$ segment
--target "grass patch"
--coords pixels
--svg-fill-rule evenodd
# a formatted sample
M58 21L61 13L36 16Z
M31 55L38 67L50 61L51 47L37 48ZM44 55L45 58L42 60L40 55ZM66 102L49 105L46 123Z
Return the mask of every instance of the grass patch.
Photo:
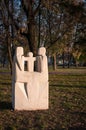
M77 71L69 69L70 70L65 69L61 70L62 69L57 70L55 73L51 71L49 74L49 81L50 85L49 90L49 110L39 111L14 111L12 110L11 101L11 78L10 73L4 73L0 75L0 130L85 130L86 128L86 76L85 69L83 69L82 70L84 70L84 74L82 73L81 73L81 67L80 70L78 69L80 71ZM3 71L4 72L5 72L4 68Z

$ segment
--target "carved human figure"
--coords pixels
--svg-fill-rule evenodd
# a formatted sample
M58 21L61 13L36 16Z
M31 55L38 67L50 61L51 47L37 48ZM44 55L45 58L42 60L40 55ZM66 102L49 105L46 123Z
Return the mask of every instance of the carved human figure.
M16 91L16 88L20 87L18 86L23 86L24 89L24 83L16 82L18 78L18 74L19 75L21 76L21 72L24 71L24 62L23 49L22 47L17 47L16 49L16 53L15 53L13 66L12 71L12 101L13 105L12 103L14 109L15 105L15 96L14 92Z
M22 47L18 47L16 51L16 55L17 65L18 65L20 70L23 71L24 71L24 58L23 54L24 56L23 48Z
M33 54L34 53L30 52L26 55L28 56L27 61L27 68L29 72L33 72L34 70L34 63L36 59L34 56L33 58Z
M33 84L34 80L33 82L34 79L31 78L29 82L27 79L27 83L26 86L27 92L29 103L30 105L31 103L32 102L34 98L33 97L35 96L31 96L35 94L33 94L34 90ZM34 63L36 59L37 58L33 57L33 53L31 52L30 52L26 55L29 57L25 57L25 59L27 62L27 68L28 72L34 72Z
M48 80L48 66L46 53L46 49L44 47L40 47L42 48L39 48L38 53L38 71L40 72L44 72Z

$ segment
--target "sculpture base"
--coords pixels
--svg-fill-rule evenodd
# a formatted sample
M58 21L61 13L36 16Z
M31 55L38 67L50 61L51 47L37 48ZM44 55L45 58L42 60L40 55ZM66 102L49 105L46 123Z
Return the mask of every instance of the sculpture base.
M14 95L12 99L13 101L12 100L13 109L16 110L45 110L49 108L48 97L49 97L48 92L48 83L45 83L41 84L41 87L40 84L37 82L33 83L33 87L32 85L31 87L29 83L25 85L24 83L17 83L17 81L14 85L14 91L15 93L11 95Z

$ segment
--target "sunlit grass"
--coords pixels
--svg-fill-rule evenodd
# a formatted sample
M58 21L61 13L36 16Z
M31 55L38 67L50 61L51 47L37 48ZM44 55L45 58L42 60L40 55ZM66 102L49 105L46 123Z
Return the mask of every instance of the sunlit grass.
M57 85L62 86L60 85L66 86L64 87L71 86L69 87L73 86L76 87L74 86L80 87L78 86L86 87L86 76L84 75L81 76L81 75L76 76L78 75L60 75L56 74L58 75L52 74L50 74L49 79L51 87L52 85L56 85L59 86Z

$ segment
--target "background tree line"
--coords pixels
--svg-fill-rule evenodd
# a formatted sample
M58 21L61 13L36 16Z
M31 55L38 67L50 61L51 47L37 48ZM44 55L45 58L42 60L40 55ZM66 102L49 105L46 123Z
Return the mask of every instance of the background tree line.
M10 68L12 68L12 61L16 46L23 46L26 54L28 50L29 51L33 52L34 56L37 54L37 51L39 47L44 46L47 48L47 54L53 56L54 60L54 69L56 69L56 56L58 55L62 55L63 59L63 66L64 64L64 57L65 53L68 53L68 60L70 61L71 56L72 54L76 61L76 65L78 65L78 62L80 58L83 62L83 59L86 60L85 56L86 54L86 44L85 46L86 38L86 17L85 19L86 13L86 9L83 2L79 2L76 0L63 0L65 1L59 0L9 0L0 0L0 51L1 55L3 58L3 66L6 58L7 60L7 57L10 64ZM69 67L69 62L68 65Z

